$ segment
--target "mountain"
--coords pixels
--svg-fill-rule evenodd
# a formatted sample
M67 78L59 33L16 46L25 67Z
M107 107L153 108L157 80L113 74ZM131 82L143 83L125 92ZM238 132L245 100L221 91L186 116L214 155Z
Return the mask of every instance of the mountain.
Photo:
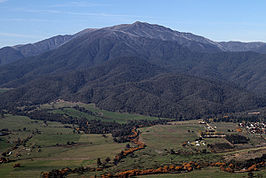
M59 35L31 44L18 45L11 47L5 47L0 49L0 65L11 63L17 60L22 59L33 56L36 56L49 51L53 50L67 42L86 33L91 32L96 30L98 30L93 28L89 28L84 30L83 30L73 35Z
M212 53L224 51L229 52L242 52L251 51L259 53L266 54L266 43L258 42L253 42L247 43L231 41L229 42L216 42L200 36L191 33L179 32L159 25L142 22L138 21L132 24L126 24L118 25L110 27L103 28L103 29L112 31L117 32L122 32L128 35L147 38L153 39L157 39L165 41L174 41L183 46L184 47L188 47L191 51L200 52L205 52ZM94 28L89 28L77 33L73 35L60 35L35 43L2 48L0 50L0 65L7 64L26 57L35 56L54 49L75 38L91 32L99 30Z
M31 44L19 45L12 47L5 47L0 49L0 65L11 63L17 60L27 58L25 57L35 56L54 49L61 45L70 40L73 36L69 35L60 35L35 43Z
M73 37L70 35L59 35L36 43L31 44L21 45L14 46L14 48L21 52L21 53L24 57L35 56L48 51L51 50L52 50L63 44L71 39Z
M189 33L179 32L159 25L142 22L138 21L132 24L126 24L118 25L110 27L103 28L103 29L112 31L117 32L122 32L128 35L147 38L153 39L157 39L165 41L174 41L183 46L188 47L191 51L202 52L206 52L211 53L224 51L233 52L240 52L251 51L266 54L266 44L261 42L256 42L248 43L229 41L231 42L216 42L200 36ZM7 64L23 58L32 56L36 56L45 52L55 49L65 43L75 38L91 32L99 30L94 28L89 28L77 33L73 35L60 35L35 43L2 48L0 50L0 65Z
M229 41L231 42L219 42L219 43L223 48L224 50L234 52L238 52L251 51L260 53L265 54L266 54L266 43L258 42L252 42L246 43L234 41Z
M226 52L221 45L204 38L189 34L177 32L161 26L137 22L132 24L120 25L98 29L86 29L54 49L36 56L28 57L0 67L0 87L16 88L6 92L0 96L0 103L2 107L14 105L46 103L59 98L71 101L93 102L98 106L109 110L133 112L164 117L178 117L182 115L193 117L208 113L218 113L232 111L239 111L261 107L266 105L265 99L266 93L266 55L253 52Z
M11 63L20 59L24 58L23 54L19 51L13 47L5 47L0 49L0 65Z
M1 104L5 106L12 105L38 104L50 102L59 98L71 101L79 101L87 103L96 103L98 107L113 111L120 111L138 113L148 115L173 118L186 117L199 117L205 114L238 111L255 108L259 107L262 103L260 99L253 96L244 90L240 88L221 82L216 82L191 76L187 76L170 73L165 69L150 63L144 59L123 57L125 58L118 58L107 61L98 66L55 75L50 75L35 79L15 89L0 96Z
M106 61L120 57L134 57L138 56L147 60L154 64L167 68L172 72L193 75L214 80L218 79L234 83L240 86L260 95L266 95L265 91L266 85L265 68L266 64L265 55L252 52L219 52L205 53L192 50L189 47L182 45L176 40L165 40L160 38L164 35L158 35L160 28L165 28L157 25L150 25L144 22L142 25L138 22L130 25L121 25L100 29L86 30L80 35L72 39L63 45L53 50L35 57L28 58L0 68L0 87L17 87L39 76L59 72L65 72L98 65ZM146 34L149 30L149 34L154 34L154 39L143 35L136 35L142 33ZM166 33L164 36L169 36L170 30L166 28ZM173 32L174 39L176 36L174 30Z
M177 32L165 27L157 25L153 25L146 23L140 22L136 22L132 24L127 24L104 28L105 30L110 31L127 33L127 34L135 36L168 41L176 41L180 45L188 47L192 50L196 51L209 52L216 52L221 50L219 44L203 37L188 33ZM7 64L26 57L35 56L54 49L71 40L72 39L94 31L99 30L97 29L89 28L84 30L73 35L60 35L32 44L18 45L10 48L15 52L20 54L20 58L16 55L11 55L11 52L4 50L4 48L0 49L0 65Z
M165 41L175 41L180 45L190 48L190 50L194 51L205 52L217 52L222 50L222 46L220 44L203 37L189 33L179 32L159 25L142 22L136 21L138 22L136 22L132 24L127 24L119 25L111 27L107 27L106 29L110 29L114 31L118 31L141 37L143 37L153 39L159 39Z

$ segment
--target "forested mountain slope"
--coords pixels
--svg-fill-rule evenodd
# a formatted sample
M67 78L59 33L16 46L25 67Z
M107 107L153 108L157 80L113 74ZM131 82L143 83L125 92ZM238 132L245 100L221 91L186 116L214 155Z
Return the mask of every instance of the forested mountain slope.
M9 106L14 104L45 103L61 98L72 101L92 102L105 109L111 110L132 112L165 117L179 117L183 115L197 116L208 113L214 113L238 111L257 108L265 105L265 99L256 96L266 97L266 55L253 52L226 52L214 42L199 36L177 32L161 26L137 22L133 24L121 25L99 29L88 29L81 32L70 40L52 50L36 56L26 58L0 67L0 88L16 88L5 93L0 96L2 106Z

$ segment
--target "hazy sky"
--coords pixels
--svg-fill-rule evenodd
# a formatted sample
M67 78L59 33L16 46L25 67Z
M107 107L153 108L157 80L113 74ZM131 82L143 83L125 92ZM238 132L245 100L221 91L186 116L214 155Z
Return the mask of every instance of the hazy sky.
M178 31L187 32L191 32L195 34L201 35L216 41L227 41L231 40L252 41L262 41L266 42L266 0L0 0L0 47L11 45L34 42L60 34L72 34L87 28L104 27L118 24L131 23L138 21L144 21L150 23L154 23L166 26Z

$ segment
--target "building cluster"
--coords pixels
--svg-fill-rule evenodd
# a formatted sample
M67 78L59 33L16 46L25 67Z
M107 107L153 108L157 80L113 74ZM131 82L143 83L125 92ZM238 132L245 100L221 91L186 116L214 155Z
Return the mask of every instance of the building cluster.
M224 138L226 135L223 133L217 132L216 129L217 129L216 126L211 126L208 122L202 121L200 121L199 124L201 124L205 125L205 131L201 132L200 134L202 138Z
M239 127L244 128L250 133L253 134L266 134L266 129L265 131L266 124L263 122L245 122L247 123L241 122L243 123L239 123Z

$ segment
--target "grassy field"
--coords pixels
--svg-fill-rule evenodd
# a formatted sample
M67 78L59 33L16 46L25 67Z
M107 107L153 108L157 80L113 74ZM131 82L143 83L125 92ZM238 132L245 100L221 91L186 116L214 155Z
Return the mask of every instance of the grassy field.
M89 120L94 119L100 119L104 121L112 122L115 121L119 123L125 123L129 121L130 120L155 120L159 119L157 117L153 117L136 114L123 113L117 112L106 111L96 107L95 104L74 103L73 103L65 101L59 101L61 102L57 102L49 104L41 105L40 109L54 109L54 111L52 112L64 114L65 113L70 115L74 117L83 117L89 119ZM92 116L90 115L76 110L73 108L68 108L71 107L78 106L83 107L93 112L97 115L102 117L103 118ZM69 107L67 108L64 107Z
M63 108L59 109L56 109L50 112L55 113L62 114L66 114L73 117L80 118L87 118L89 120L102 119L98 117L94 116L93 116L89 114L82 112L79 111L73 108ZM101 120L105 121L105 119L103 119Z
M163 151L165 149L169 149L182 148L182 144L187 141L193 142L195 139L199 137L199 132L204 129L203 128L200 124L194 125L193 120L191 123L174 125L157 125L152 127L146 128L141 129L142 135L141 133L141 137L145 143L146 144L151 148L159 151ZM189 130L190 132L187 131Z
M237 123L229 122L213 122L209 124L213 127L215 127L216 125L217 129L215 129L219 132L228 133L232 133L227 131L229 130L232 131L230 130L236 131L237 127L238 129L238 125Z
M35 137L31 139L29 143L37 139L41 142L47 142L52 144L56 142L59 142L63 139L59 138L62 137L66 136L70 139L73 134L72 133L72 129L66 128L64 128L64 125L56 122L47 122L47 125L44 124L43 121L34 121L26 117L20 116L18 116L6 115L5 118L0 119L0 129L3 129L8 128L11 133L12 134L2 137L0 137L4 140L0 142L2 146L2 144L6 144L11 146L15 144L13 143L19 139L24 139L32 134L33 131L39 130L41 133L40 135L36 135ZM76 139L77 140L79 136L75 135ZM70 140L66 140L69 141L73 141L71 138ZM10 143L5 142L8 140ZM0 151L5 151L1 149L0 149Z
M39 177L42 171L49 171L53 169L59 169L65 167L73 168L83 166L90 166L95 167L97 158L105 159L108 157L112 158L122 150L125 148L126 143L119 144L114 142L110 134L105 137L101 135L93 134L74 134L72 128L65 128L63 124L55 122L47 122L47 126L41 121L33 121L26 117L6 115L5 118L0 119L0 129L7 128L11 131L11 134L7 136L1 137L0 148L0 153L4 152L10 147L14 146L14 144L8 144L7 140L15 140L19 137L22 139L31 134L34 130L38 129L41 133L35 135L27 142L25 146L21 145L17 149L13 151L9 158L17 161L10 163L0 165L0 177ZM22 167L16 168L12 168L15 163L20 163ZM74 145L68 145L67 142L74 142ZM22 128L26 128L26 131L19 131L24 129Z
M0 119L0 129L9 128L10 135L0 137L0 153L4 152L9 148L13 147L18 139L24 139L33 134L33 137L24 145L20 145L17 149L13 150L9 158L15 162L0 165L0 177L39 177L42 171L50 171L53 169L60 169L64 167L68 167L73 168L83 166L97 167L97 158L104 160L108 157L112 158L126 148L126 143L115 143L111 135L106 133L106 137L100 134L78 134L73 132L73 126L56 122L47 122L31 120L27 117L19 116L5 115L5 117ZM167 125L157 125L140 129L140 140L144 142L147 146L146 148L135 152L122 159L117 166L113 166L106 169L102 172L87 172L81 176L88 177L109 172L114 174L123 170L155 168L171 164L181 164L184 162L194 161L201 162L207 161L212 162L220 161L231 158L242 159L238 155L244 155L250 159L266 152L265 148L256 148L257 144L265 143L264 138L257 135L251 135L244 131L240 133L228 131L228 129L234 130L238 127L236 123L212 123L211 125L217 127L217 131L229 134L241 134L250 138L250 143L245 147L241 147L235 146L235 150L224 153L212 153L206 145L209 144L228 142L223 138L210 138L204 140L205 145L195 146L195 139L200 137L200 132L205 130L205 126L194 120L186 121L171 122ZM241 177L247 177L247 173L241 174L232 174L221 171L215 168L205 168L207 169L193 171L189 173L174 174L150 175L146 177ZM117 113L101 110L93 105L79 103L79 106L83 107L104 117L104 121L116 121L123 123L130 119L158 119L156 118L125 113ZM71 107L76 106L72 103L61 102L56 104L42 105L40 108L53 109L53 112L71 115L77 117L85 117L89 119L93 119L91 115L78 111ZM12 168L15 163L20 163L22 167L16 168ZM265 175L265 170L253 173L256 174L261 174ZM69 177L79 177L82 175L74 174L70 174ZM182 146L186 141L190 141L190 145ZM201 152L206 149L207 153ZM178 154L173 154L172 150ZM36 130L40 131L37 135Z
M90 110L101 114L106 118L111 120L111 121L115 120L117 122L124 123L128 121L129 120L155 120L159 119L157 117L153 117L147 116L136 114L122 113L116 112L112 112L104 110L102 110L98 108L93 104L90 104L85 107L86 108Z
M229 178L227 177L234 178L248 178L248 173L229 173L220 171L218 168L207 168L200 170L196 170L192 172L187 173L175 174L164 174L152 175L140 176L136 176L139 178L146 178L144 177L151 178L172 178L176 177L189 178ZM266 171L264 170L261 171L253 173L254 177L262 176L265 177L266 175Z
M256 148L247 148L243 150L232 150L231 152L221 153L212 153L206 145L208 144L221 143L228 143L224 138L212 138L204 139L205 145L198 146L192 145L183 147L182 144L186 141L190 141L192 144L194 140L199 137L199 132L205 129L203 125L198 124L198 121L184 121L182 122L174 122L169 125L158 125L146 128L141 128L141 140L147 145L146 149L140 151L134 154L134 157L126 158L124 162L120 165L118 169L126 169L126 167L145 169L148 168L155 168L167 164L179 164L184 162L193 161L203 161L203 162L207 160L211 162L222 161L225 155L232 154L230 155L243 152L247 158L248 153L252 153L252 149L258 149ZM262 148L260 152L257 151L253 156L257 156L262 153L266 153L266 150ZM170 151L172 149L176 152L180 151L184 154L171 154ZM207 153L201 153L203 149L207 149ZM232 127L236 126L229 123ZM186 154L188 153L194 153L192 154ZM222 123L223 127L225 127ZM246 144L250 146L250 144Z
M148 146L144 149L139 151L128 157L124 159L119 163L117 167L114 167L108 170L108 172L114 173L120 170L136 169L140 169L157 168L164 165L175 164L182 164L183 162L196 161L207 161L205 160L214 161L219 161L222 157L219 155L212 153L205 154L197 153L197 151L208 148L205 146L198 147L194 146L188 147L183 147L182 144L186 141L192 142L199 137L199 132L205 128L202 125L198 124L198 121L186 121L182 122L174 122L169 125L158 125L150 127L138 129L141 131L141 135L140 139ZM191 152L187 154L171 154L170 151L172 149L177 152L178 151Z

